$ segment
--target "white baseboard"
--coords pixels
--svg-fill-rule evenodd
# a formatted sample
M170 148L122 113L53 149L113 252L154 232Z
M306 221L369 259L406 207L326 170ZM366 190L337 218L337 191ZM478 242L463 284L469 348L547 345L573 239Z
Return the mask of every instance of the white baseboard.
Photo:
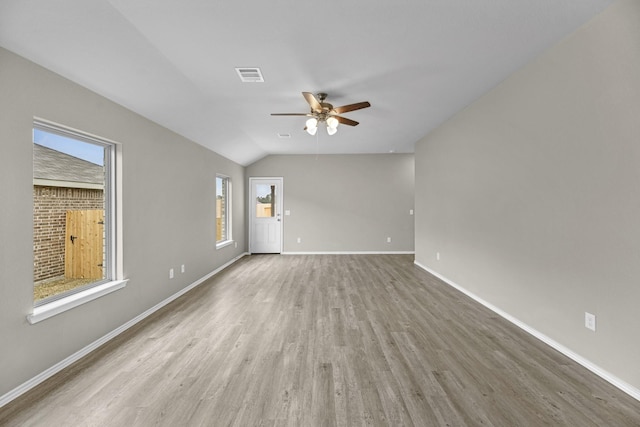
M28 391L88 354L105 343L112 339L141 321L158 310L196 287L248 254L249 253L243 253L201 278L142 313L124 324L95 341L73 354L29 380L0 397L0 408Z
M395 254L415 254L415 251L299 251L301 252L293 251L288 251L286 252L282 252L282 255L362 255L366 255Z
M462 293L468 296L513 324L558 351L605 380L632 397L640 401L640 389L635 387L596 365L585 358L533 328L469 291L454 282L414 260L415 265L426 271Z

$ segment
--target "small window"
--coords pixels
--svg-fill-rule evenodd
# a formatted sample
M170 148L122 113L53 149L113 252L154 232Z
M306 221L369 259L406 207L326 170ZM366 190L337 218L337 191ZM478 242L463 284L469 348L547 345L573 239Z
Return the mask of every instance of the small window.
M276 190L276 185L256 184L255 190L257 195L256 200L256 210L255 208L256 218L271 218L275 216Z
M216 180L216 243L219 245L232 241L231 232L231 183L228 177L221 175L217 175Z
M115 275L113 250L114 246L114 175L115 145L98 138L45 123L36 121L33 130L33 207L34 305L37 307L97 285L113 280Z

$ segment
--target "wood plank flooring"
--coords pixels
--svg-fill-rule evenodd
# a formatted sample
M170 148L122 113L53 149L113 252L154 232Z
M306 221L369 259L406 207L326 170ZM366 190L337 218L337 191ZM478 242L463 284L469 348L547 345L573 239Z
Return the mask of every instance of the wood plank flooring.
M245 258L0 410L0 425L9 426L505 426L640 426L640 403L473 301L413 265L413 255L332 255L296 256L260 255Z

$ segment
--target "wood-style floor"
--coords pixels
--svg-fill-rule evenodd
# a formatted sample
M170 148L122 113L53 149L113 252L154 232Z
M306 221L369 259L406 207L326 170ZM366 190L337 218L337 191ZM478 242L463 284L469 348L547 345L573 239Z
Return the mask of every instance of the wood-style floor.
M640 403L473 301L413 265L412 255L292 256L264 255L245 258L0 410L0 425L21 426L338 426L380 425L401 426L640 426Z

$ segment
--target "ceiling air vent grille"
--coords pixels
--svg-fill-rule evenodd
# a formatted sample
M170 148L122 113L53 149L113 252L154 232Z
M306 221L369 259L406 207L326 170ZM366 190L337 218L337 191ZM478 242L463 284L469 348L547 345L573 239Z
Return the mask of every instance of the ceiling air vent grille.
M239 68L235 68L242 82L254 83L255 82L265 82L261 72L259 68L255 67L241 67Z

